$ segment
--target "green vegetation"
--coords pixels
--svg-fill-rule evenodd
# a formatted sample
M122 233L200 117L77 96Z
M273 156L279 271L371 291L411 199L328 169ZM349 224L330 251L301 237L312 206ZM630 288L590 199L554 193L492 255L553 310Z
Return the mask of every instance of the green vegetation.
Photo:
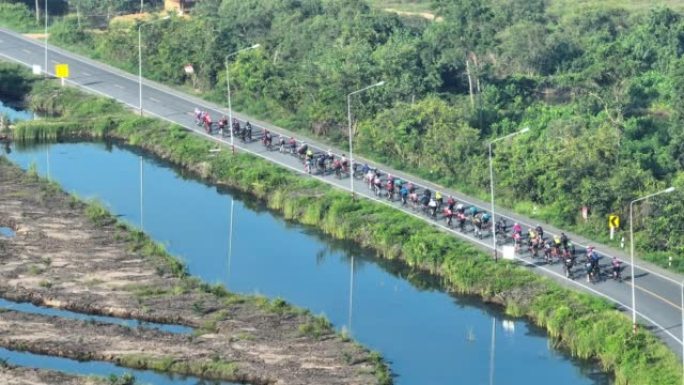
M35 20L34 14L25 5L5 2L0 2L0 27L8 28L22 32L30 32L39 29L40 27L39 23Z
M107 379L107 383L110 385L135 385L136 383L135 377L131 374L129 373L125 373L120 376L114 375L116 374L111 374Z
M684 39L678 38L684 25L681 4L666 0L655 6L646 0L618 1L471 0L397 1L406 8L428 6L441 21L416 20L381 11L390 2L376 1L372 7L362 0L323 0L276 2L264 0L211 0L199 2L189 18L176 18L144 26L144 76L190 90L215 101L224 101L224 54L259 42L264 49L246 51L231 61L234 108L338 144L346 141L346 94L383 78L387 85L354 97L355 137L359 153L484 198L489 188L486 144L491 140L529 125L530 133L496 146L497 200L504 205L606 243L606 218L611 212L626 217L630 200L674 184L678 192L640 205L636 214L637 246L644 258L659 263L673 255L677 269L684 272L684 238L679 235L684 225L684 101ZM112 22L104 34L68 17L53 24L54 41L127 70L137 70L137 22ZM58 121L42 140L82 128ZM177 63L193 63L196 73L188 77ZM585 222L579 213L582 206L590 207L590 219ZM99 129L106 129L111 122L98 120ZM36 136L28 126L22 136Z
M143 148L187 169L201 171L206 179L218 184L231 186L249 192L289 219L315 226L336 238L352 240L377 251L379 256L390 259L401 259L409 266L439 274L450 289L462 293L476 294L501 304L509 314L528 317L540 326L545 327L553 338L577 357L598 360L604 369L614 373L618 385L631 384L666 385L681 379L680 362L671 351L646 330L632 335L630 321L605 301L564 288L527 270L510 263L497 263L474 247L436 230L428 224L385 206L362 200L352 200L348 194L311 179L297 176L266 161L241 153L232 156L228 150L210 156L209 150L215 145L204 139L193 135L181 128L156 119L144 118L125 112L113 102L93 97L84 98L74 89L58 89L61 111L81 111L82 116L95 116L95 120L112 122L104 133L105 137L119 139ZM327 322L314 321L311 325L302 327L302 332L315 333ZM48 119L44 129L50 130L51 125ZM71 115L70 119L79 120L79 115ZM95 130L94 138L101 134Z
M205 360L194 360L190 361L186 360L180 361L176 360L172 357L155 357L143 354L136 354L120 356L116 360L117 364L127 367L139 369L149 369L162 372L168 372L189 374L211 379L226 379L235 378L238 370L237 366L233 363L223 361L219 359Z

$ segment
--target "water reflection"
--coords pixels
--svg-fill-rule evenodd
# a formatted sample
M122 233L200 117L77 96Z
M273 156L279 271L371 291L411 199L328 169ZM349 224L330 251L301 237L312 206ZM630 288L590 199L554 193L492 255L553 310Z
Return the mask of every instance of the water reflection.
M316 314L324 313L338 328L353 326L353 336L362 343L381 352L393 365L397 384L486 384L490 382L562 385L605 384L611 382L607 376L593 376L598 371L591 363L574 361L552 347L543 331L521 320L509 319L498 308L484 305L479 298L447 295L442 280L424 272L408 269L401 262L376 258L373 254L352 244L331 239L315 229L285 221L255 199L237 192L198 183L191 174L174 172L167 163L146 157L145 174L145 229L153 238L166 244L171 252L187 260L190 272L211 283L220 282L239 292L260 293L272 298L281 297ZM116 145L86 144L58 144L53 149L53 175L66 189L82 196L98 196L114 211L132 223L138 223L138 154ZM34 161L42 174L46 166L39 161L41 150L26 148L12 153L11 158L24 167ZM230 215L232 198L234 202L233 226ZM496 360L491 360L493 336ZM502 320L513 322L514 330L508 322L505 331ZM492 318L497 320L492 331Z

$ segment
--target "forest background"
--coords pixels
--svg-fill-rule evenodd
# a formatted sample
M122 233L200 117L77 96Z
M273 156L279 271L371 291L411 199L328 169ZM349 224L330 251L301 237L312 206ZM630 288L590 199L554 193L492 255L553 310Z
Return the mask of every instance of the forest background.
M342 146L348 139L346 94L383 79L386 85L355 97L353 108L355 149L363 155L484 199L488 197L487 145L492 139L530 126L531 132L495 146L497 204L607 243L607 216L618 213L626 226L630 201L672 185L677 191L639 206L635 214L636 243L645 258L665 266L673 255L674 268L684 272L684 16L677 2L628 1L506 0L365 1L361 0L202 0L185 16L144 25L144 76L223 103L225 99L225 54L259 43L263 49L246 51L230 61L234 109ZM139 10L139 0L73 0L50 2L50 41L136 73L138 20L113 16ZM41 31L41 11L36 18L34 0L1 0L0 25L24 31ZM145 2L147 11L159 9L161 1ZM193 64L195 72L191 77L182 70L184 64ZM587 221L580 215L583 205L591 210ZM397 14L396 10L428 14Z

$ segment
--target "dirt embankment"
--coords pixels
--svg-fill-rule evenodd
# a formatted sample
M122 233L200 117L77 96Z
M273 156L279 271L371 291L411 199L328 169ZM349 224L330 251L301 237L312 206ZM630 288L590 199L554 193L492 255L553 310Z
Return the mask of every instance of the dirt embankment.
M107 385L107 381L89 377L80 377L67 375L62 373L48 370L33 369L1 365L0 368L0 377L3 385L92 385Z
M150 245L125 228L104 217L97 223L83 205L55 188L26 175L0 157L0 225L12 228L17 234L12 238L0 238L0 297L82 312L193 326L197 328L193 337L119 327L7 312L0 315L1 346L74 358L91 358L116 362L135 367L155 367L136 363L131 357L139 353L146 360L164 359L163 369L181 373L189 373L227 380L285 384L375 384L377 361L366 351L334 334L311 316L280 302L229 294L189 278L179 278L170 264L162 258L151 257ZM208 361L225 370L210 372L203 363Z

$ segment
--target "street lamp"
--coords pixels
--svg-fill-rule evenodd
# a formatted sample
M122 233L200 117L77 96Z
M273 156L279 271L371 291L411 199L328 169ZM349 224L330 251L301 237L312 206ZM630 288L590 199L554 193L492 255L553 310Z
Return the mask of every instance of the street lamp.
M353 157L353 140L352 129L351 106L351 96L365 91L370 89L384 85L386 81L382 81L353 92L347 95L348 115L349 146L350 181L350 185L352 196L354 195L354 185L353 168L354 164Z
M247 50L259 48L261 44L254 44L254 45L239 50L229 54L225 56L226 83L227 85L227 97L229 112L229 127L232 151L234 152L234 138L232 126L233 119L232 110L231 97L230 80L229 65L228 60L229 58Z
M45 23L44 24L44 44L44 67L45 65L44 71L46 76L48 76L48 2L49 1L45 0L44 19Z
M493 170L492 149L492 145L496 142L507 139L519 134L525 133L529 131L529 127L526 127L521 130L499 138L489 142L489 162L490 184L491 206L492 218L491 218L493 229L493 243L494 257L496 262L498 259L497 254L496 231L496 220L495 216L494 195L494 181Z
M166 20L170 18L170 16L166 16L162 18L152 21L145 23L141 23L138 28L138 42L139 64L139 107L140 115L143 116L143 108L142 87L142 36L141 32L142 28L145 24L150 24L162 21L162 20Z
M633 207L634 203L654 197L662 194L674 192L675 188L674 187L670 187L666 189L646 196L632 201L631 200L629 213L630 219L630 247L631 269L631 288L632 310L633 332L636 333L637 327L636 315L635 292L635 275L634 248L633 225Z

